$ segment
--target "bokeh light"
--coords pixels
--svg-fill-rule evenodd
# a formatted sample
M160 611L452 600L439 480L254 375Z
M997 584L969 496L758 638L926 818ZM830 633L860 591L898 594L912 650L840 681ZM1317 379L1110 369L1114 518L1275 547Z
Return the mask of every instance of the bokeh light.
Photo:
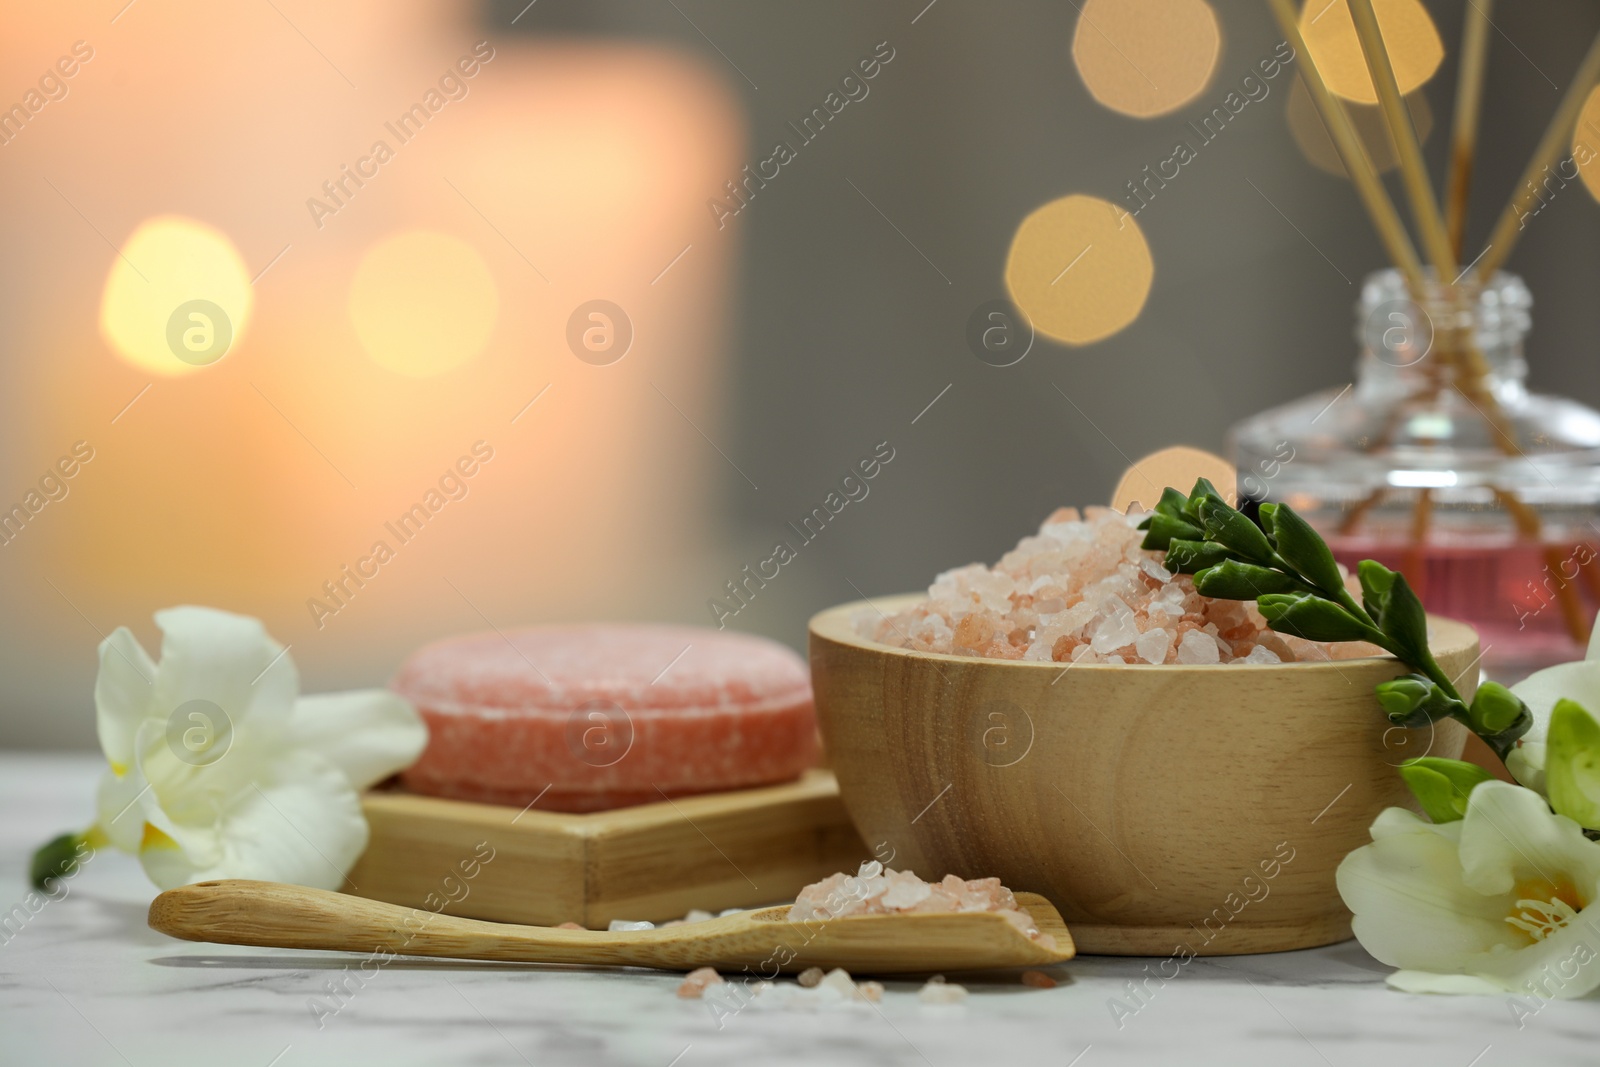
M1135 504L1145 511L1153 510L1164 488L1169 486L1188 493L1197 478L1207 478L1224 498L1233 501L1236 491L1236 470L1232 462L1210 452L1187 446L1174 446L1157 451L1134 462L1123 475L1112 495L1110 507L1125 513Z
M1216 14L1204 0L1087 0L1081 7L1072 45L1073 60L1089 92L1104 106L1133 117L1152 117L1170 112L1193 100L1208 84L1220 56L1221 38Z
M1086 345L1116 334L1139 316L1150 291L1155 266L1147 243L1133 216L1104 199L1085 195L1071 195L1043 205L1023 220L1013 239L1006 264L1005 281L1012 300L1031 320L1039 333L1071 345Z
M458 238L439 232L416 230L387 239L367 251L352 279L349 303L350 317L364 348L378 365L406 376L423 377L437 375L465 363L482 350L493 331L498 313L498 291L489 269L475 248Z
M1330 91L1356 103L1377 104L1378 98L1346 0L1307 0L1300 17L1300 27L1308 48ZM1410 94L1433 77L1443 59L1444 47L1436 26L1420 0L1372 0L1377 21L1402 94Z
M1347 177L1345 167L1310 94L1301 80L1296 79L1291 88L1285 114L1293 139L1307 160L1320 169L1337 176ZM1385 173L1398 165L1397 155L1380 108L1375 105L1348 104L1345 109L1378 174ZM1415 93L1405 99L1420 142L1426 142L1434 127L1433 113L1423 93Z
M1600 200L1600 86L1597 86L1590 94L1576 121L1572 148L1574 162L1585 185L1593 196Z
M113 260L101 300L100 325L102 337L124 360L147 372L165 376L186 375L223 357L243 336L252 308L252 287L244 261L228 236L215 228L184 216L163 216L147 220L134 230Z

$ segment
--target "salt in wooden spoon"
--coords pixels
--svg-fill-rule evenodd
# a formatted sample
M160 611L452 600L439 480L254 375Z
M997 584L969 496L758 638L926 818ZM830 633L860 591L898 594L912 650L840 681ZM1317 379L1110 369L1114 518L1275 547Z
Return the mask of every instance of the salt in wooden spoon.
M589 931L497 923L439 914L327 891L261 881L227 880L198 883L163 892L151 903L148 920L152 929L186 940L271 947L556 964L639 966L682 971L707 966L730 970L748 966L767 975L798 972L812 966L868 974L915 973L1051 965L1074 957L1072 938L1057 910L1041 895L1016 893L1019 905L1030 913L1039 931L1055 939L1053 948L1022 933L1004 917L993 912L925 913L858 916L790 924L787 905L739 913L705 921L640 931Z

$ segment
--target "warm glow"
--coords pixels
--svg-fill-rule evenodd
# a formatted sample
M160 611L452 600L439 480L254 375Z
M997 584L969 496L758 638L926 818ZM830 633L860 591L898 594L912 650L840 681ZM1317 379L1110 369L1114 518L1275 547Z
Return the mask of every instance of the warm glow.
M1110 507L1126 513L1135 505L1146 511L1153 510L1160 499L1163 488L1170 486L1186 493L1198 478L1207 478L1226 500L1234 501L1236 491L1236 472L1232 463L1210 452L1186 446L1174 446L1153 453L1138 460L1125 472L1113 493Z
M113 260L102 298L100 320L101 335L126 361L148 372L171 376L182 375L219 360L243 337L252 306L252 290L246 266L227 235L193 219L168 216L149 219L136 229Z
M1600 87L1596 87L1590 94L1577 120L1573 140L1573 160L1578 169L1584 183L1593 196L1600 200Z
M1332 93L1359 103L1377 104L1377 95L1346 0L1308 0L1301 13L1300 26L1312 56ZM1436 26L1420 0L1372 0L1375 14L1401 93L1407 95L1426 83L1438 68L1445 52Z
M1286 113L1291 133L1300 150L1313 165L1336 176L1345 177L1346 172L1338 152L1308 91L1301 80L1296 79L1291 87ZM1348 104L1346 111L1377 172L1381 174L1393 169L1398 161L1381 109L1376 106ZM1420 142L1425 142L1432 131L1435 119L1423 92L1406 97L1408 108Z
M378 365L412 377L427 377L443 373L471 359L483 349L493 331L498 313L498 291L487 265L472 246L454 236L419 229L390 238L369 249L352 279L349 304L351 319L362 344Z
M1072 57L1087 88L1097 101L1111 109L1135 117L1150 117L1168 113L1197 97L1209 81L1219 59L1221 38L1215 13L1204 0L1088 0L1082 6L1072 45Z
M1153 279L1153 262L1146 240L1133 217L1107 201L1086 195L1073 195L1047 203L1024 219L1012 241L1004 278L1013 302L1031 319L1038 332L1071 345L1085 345L1113 335L1135 320L1144 306Z

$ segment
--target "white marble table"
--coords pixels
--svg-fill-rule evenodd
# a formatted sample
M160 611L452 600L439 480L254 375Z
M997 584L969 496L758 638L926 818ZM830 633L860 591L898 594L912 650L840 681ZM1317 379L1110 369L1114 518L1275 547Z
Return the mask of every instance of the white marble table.
M109 851L90 861L65 896L0 934L0 1065L142 1065L473 1064L700 1066L710 1064L880 1064L931 1067L967 1065L1270 1064L1448 1067L1600 1063L1600 1002L1550 1003L1520 1030L1504 999L1412 997L1385 989L1382 968L1353 942L1301 953L1194 961L1119 1027L1108 1004L1142 977L1146 961L1091 956L1058 969L1055 990L1029 990L1012 979L964 980L973 993L962 1007L932 1009L917 1002L914 982L891 983L880 1009L859 1006L822 1012L748 1008L718 1026L702 1002L675 999L676 978L665 974L396 959L357 988L344 969L357 972L358 956L179 943L147 929L143 917L153 891L133 858ZM26 898L26 858L42 839L86 822L98 761L92 757L0 754L0 909ZM319 1021L309 1004L342 979L349 990L342 1010Z

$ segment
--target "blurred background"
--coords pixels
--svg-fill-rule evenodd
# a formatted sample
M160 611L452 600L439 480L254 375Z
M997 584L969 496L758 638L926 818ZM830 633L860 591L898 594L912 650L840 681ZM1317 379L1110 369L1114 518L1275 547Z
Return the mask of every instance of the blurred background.
M96 643L119 624L156 649L152 611L183 602L259 615L296 658L306 691L382 684L412 647L450 632L567 619L717 620L803 648L807 616L838 601L925 587L939 570L1000 555L1059 505L1103 503L1129 461L1169 444L1222 448L1227 427L1256 411L1350 379L1359 284L1384 258L1294 79L1261 75L1283 39L1259 1L1213 0L1218 33L1179 105L1141 119L1141 87L1090 40L1074 62L1081 4L944 0L738 4L719 0L342 0L114 0L34 6L7 1L0 58L0 263L0 506L13 518L0 537L0 745L90 746ZM1042 334L1008 367L970 340L972 320L1006 297L1007 253L1031 212L1076 193L1135 209L1131 190L1182 141L1203 147L1137 213L1154 275L1142 303L1119 278L1072 277L1121 331L1067 345ZM1479 248L1600 19L1588 0L1497 5L1468 247ZM1533 387L1599 404L1600 208L1576 181L1547 198L1510 261L1536 297L1528 351ZM1463 4L1429 2L1446 58L1411 99L1435 175L1442 173ZM735 600L727 589L782 541L797 549L775 577ZM1250 74L1261 87L1214 138L1195 130ZM872 457L891 457L846 504L841 480ZM793 528L820 506L832 517L810 542ZM1098 0L1116 54L1116 0Z

